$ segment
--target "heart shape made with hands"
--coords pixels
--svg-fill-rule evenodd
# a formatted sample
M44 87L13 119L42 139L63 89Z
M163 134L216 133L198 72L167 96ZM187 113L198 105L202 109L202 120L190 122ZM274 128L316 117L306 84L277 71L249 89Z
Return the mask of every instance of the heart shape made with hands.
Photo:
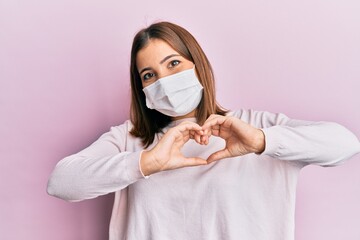
M244 155L250 153L261 153L265 147L265 137L263 133L260 129L255 128L239 119L231 116L211 115L202 126L193 122L185 121L178 125L169 129L163 136L154 148L148 151L144 151L141 159L142 171L150 174L161 171L174 169L191 166L205 165L215 161L227 158ZM216 136L225 140L225 145L224 149L214 152L206 160L196 156L192 157L184 157L180 150L191 138L201 145L208 145L210 136Z

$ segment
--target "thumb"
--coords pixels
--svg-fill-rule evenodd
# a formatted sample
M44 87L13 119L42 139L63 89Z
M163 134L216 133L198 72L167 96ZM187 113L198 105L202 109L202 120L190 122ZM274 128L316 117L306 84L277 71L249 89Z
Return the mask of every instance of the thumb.
M205 165L209 163L204 159L197 157L188 157L190 158L185 158L184 161L184 166L189 167L194 166Z
M220 160L225 158L230 157L230 155L228 151L229 150L224 149L213 153L208 157L207 162L209 163Z

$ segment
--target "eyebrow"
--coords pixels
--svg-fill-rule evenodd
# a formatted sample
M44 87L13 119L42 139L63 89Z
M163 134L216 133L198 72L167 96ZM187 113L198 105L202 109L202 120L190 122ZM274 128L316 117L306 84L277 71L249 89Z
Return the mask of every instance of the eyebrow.
M166 56L162 61L161 59L160 64L162 64L167 60L175 56L181 56L178 54L173 54ZM151 70L151 68L149 67L145 67L147 68L143 68L139 73L141 75L144 71Z
M172 57L177 56L181 56L178 54L172 54L170 55L169 55L162 60L161 59L160 64L162 64L167 60Z

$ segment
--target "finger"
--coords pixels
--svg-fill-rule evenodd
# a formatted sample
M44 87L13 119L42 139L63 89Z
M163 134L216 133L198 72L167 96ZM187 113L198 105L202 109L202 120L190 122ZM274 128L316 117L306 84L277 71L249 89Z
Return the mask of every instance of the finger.
M191 137L192 136L188 133L184 133L182 134L183 142L187 142Z
M202 139L204 135L204 131L202 130L190 130L189 133L190 131L191 138L195 140L198 144L203 144L203 140Z
M215 130L219 128L220 125L224 123L227 118L228 117L222 116L215 116L217 117L210 118L207 120L205 122L202 127L202 128L204 131L207 130L211 129L211 130L215 129Z
M184 162L184 167L189 167L193 166L206 165L208 164L207 160L197 157L192 157L188 158L184 158L183 164Z
M220 131L221 127L218 125L214 125L216 126L212 126L211 128L204 130L204 136L207 136L209 138L213 135L215 136L219 136L220 135Z
M201 136L199 134L195 134L195 137L194 135L196 142L201 144Z
M210 118L206 121L202 127L203 131L204 129L205 134L209 136L212 135L216 134L216 136L218 136L221 125L223 125L227 118L228 117L222 116L217 115L216 117Z
M187 122L189 121L185 122L184 122L177 126L175 128L182 132L187 131L193 130L201 132L203 132L202 128L197 124L193 122Z
M208 136L209 138L212 134L212 129L211 128L207 129L202 128L204 129L204 135Z
M190 138L194 140L199 144L201 144L201 138L202 134L201 136L198 132L193 131L195 130L190 130L189 133Z
M204 129L205 134L208 134L208 129L205 129L204 126L205 124L213 119L218 117L220 115L212 114L211 114L205 121L203 125L202 124L203 131Z
M201 137L201 144L207 145L209 140L209 136L205 135L204 135L202 136Z
M220 129L222 128L218 127L212 127L211 130L211 135L218 136L220 135Z
M211 114L207 119L206 121L208 121L215 118L223 116L221 115L215 114Z
M202 145L203 144L201 140L202 135L200 135L192 130L188 131L178 132L180 134L177 136L183 139L178 139L181 141L177 143L181 144L178 146L181 146L191 139L195 140L197 143Z
M190 130L189 133L189 135L191 139L195 139L195 132L192 130Z
M184 142L187 142L190 138L195 139L196 137L196 131L203 132L198 124L191 122L185 122L175 127L171 128L168 132L174 136L181 137L177 134L179 134L184 138Z
M206 120L204 124L208 122L213 121L215 119L220 118L224 118L225 116L215 114L211 114Z
M221 150L220 150L212 154L208 157L207 162L209 163L220 160L226 158L230 157L230 156L229 152L225 149Z

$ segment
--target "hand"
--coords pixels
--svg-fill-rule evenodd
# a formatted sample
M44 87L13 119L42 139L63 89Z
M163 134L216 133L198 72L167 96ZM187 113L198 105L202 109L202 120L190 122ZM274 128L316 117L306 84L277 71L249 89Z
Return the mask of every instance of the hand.
M225 148L210 155L207 160L208 163L222 159L232 157L244 155L250 153L260 153L264 151L265 147L265 137L263 132L259 129L255 128L239 119L234 117L217 115L211 115L205 122L202 128L204 130L204 134L208 137L212 136L211 135L220 137L224 139L226 143ZM208 139L204 136L200 136L201 142L208 143Z
M149 175L157 172L191 166L206 165L207 161L198 157L192 157L188 158L184 157L180 150L183 146L189 139L194 138L199 144L201 136L204 134L201 127L197 124L192 122L183 122L177 126L172 128L167 131L158 143L153 149L147 151L143 151L140 161L141 169L144 175Z

